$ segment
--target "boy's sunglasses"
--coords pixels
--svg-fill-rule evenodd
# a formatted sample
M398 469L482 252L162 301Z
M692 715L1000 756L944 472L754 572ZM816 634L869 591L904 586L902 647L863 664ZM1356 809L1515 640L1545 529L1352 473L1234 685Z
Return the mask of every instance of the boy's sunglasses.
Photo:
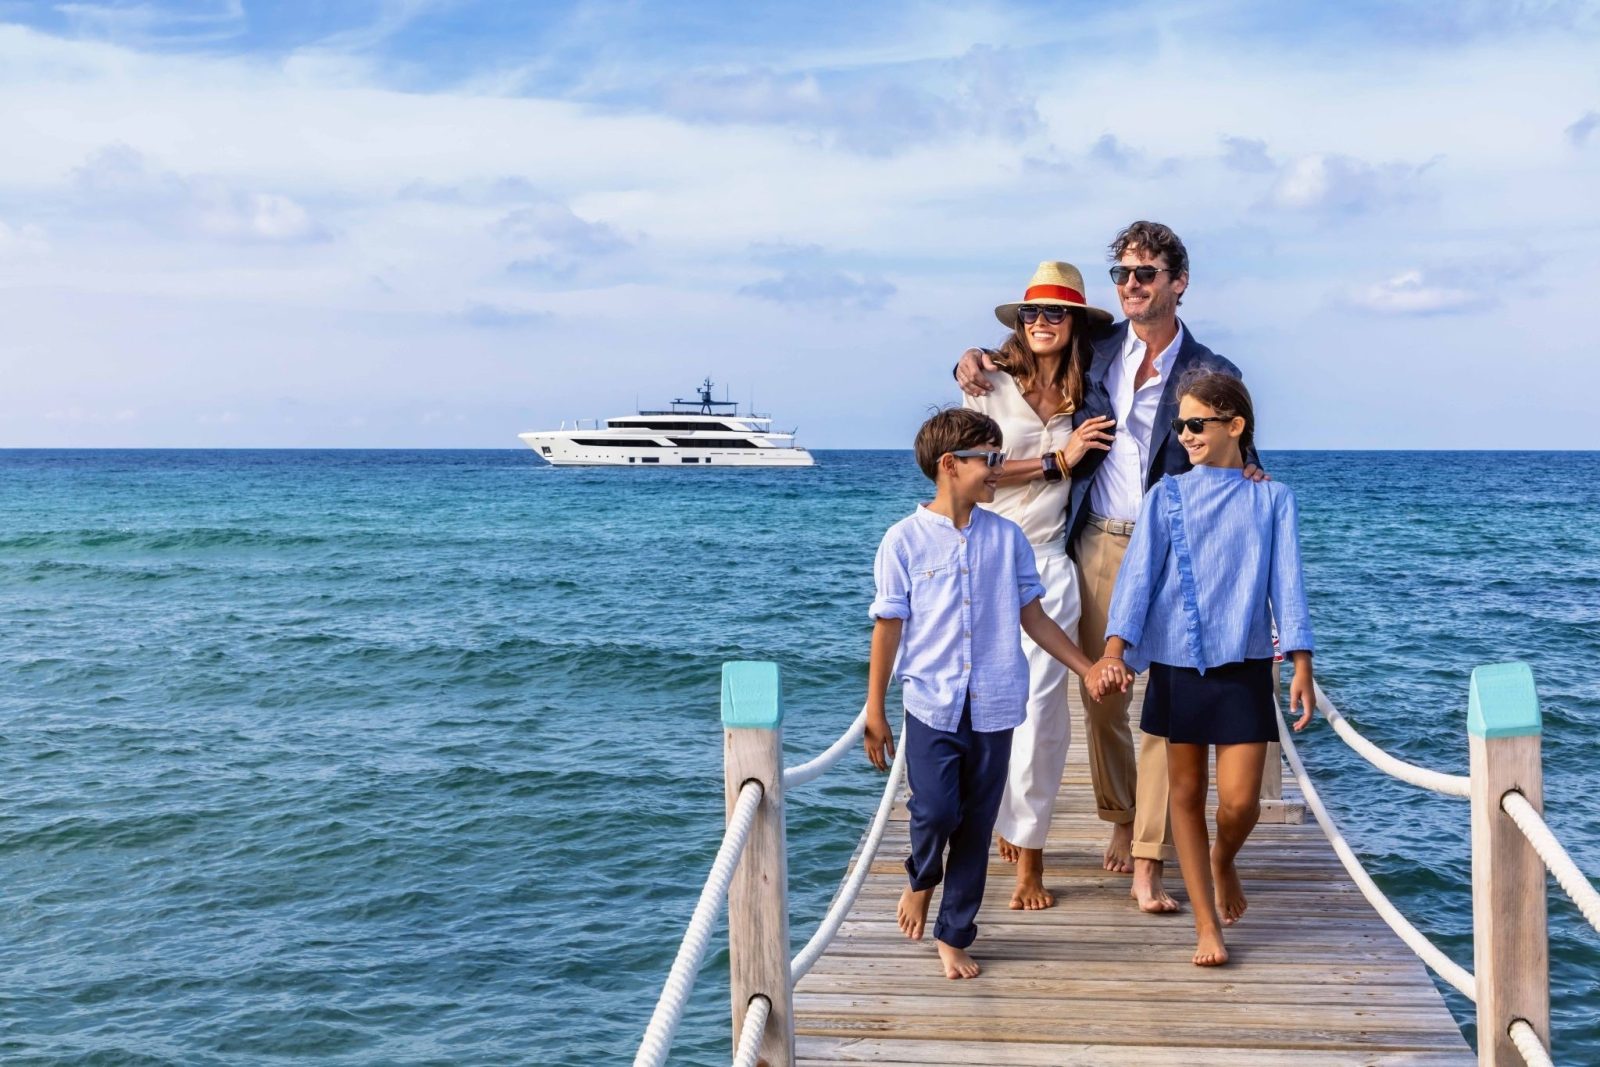
M1144 265L1130 268L1126 266L1119 265L1110 268L1109 274L1115 285L1120 286L1126 283L1130 276L1137 279L1140 284L1149 284L1154 281L1157 274L1163 272L1174 272L1169 268L1160 268Z
M958 458L980 458L984 459L986 467L991 469L1000 466L1005 460L1007 454L1003 451L993 451L974 449L964 449L950 452L949 454Z
M1017 316L1024 325L1031 325L1042 315L1046 322L1052 325L1060 324L1067 316L1070 309L1064 306L1054 305L1034 305L1024 304L1017 307Z
M1229 423L1237 416L1214 416L1210 417L1174 418L1169 426L1174 434L1181 434L1186 428L1189 433L1196 435L1202 434L1205 430L1205 425L1212 422Z

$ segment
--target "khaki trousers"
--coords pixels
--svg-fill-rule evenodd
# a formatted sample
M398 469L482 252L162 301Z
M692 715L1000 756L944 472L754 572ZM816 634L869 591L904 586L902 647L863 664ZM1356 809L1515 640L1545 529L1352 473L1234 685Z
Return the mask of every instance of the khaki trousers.
M1135 858L1165 861L1175 859L1168 813L1168 777L1165 739L1140 733L1137 759L1128 716L1132 694L1111 692L1101 701L1093 701L1080 682L1080 693L1085 711L1087 754L1099 818L1118 824L1133 822L1132 854ZM1129 535L1109 533L1091 524L1085 526L1078 542L1082 612L1079 644L1090 660L1098 660L1104 653L1106 627L1116 578L1129 541Z

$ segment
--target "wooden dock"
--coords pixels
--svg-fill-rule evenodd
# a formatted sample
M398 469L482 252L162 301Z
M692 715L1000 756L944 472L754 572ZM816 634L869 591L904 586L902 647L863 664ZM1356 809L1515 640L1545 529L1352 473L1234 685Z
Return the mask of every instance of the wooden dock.
M898 805L862 895L825 955L794 989L796 1049L799 1064L854 1062L887 1065L1264 1065L1306 1067L1339 1064L1458 1065L1476 1061L1425 968L1362 898L1314 821L1299 821L1304 807L1285 767L1281 801L1269 807L1239 860L1250 910L1226 935L1232 962L1221 968L1198 968L1189 962L1195 942L1191 915L1142 915L1127 894L1131 876L1106 873L1099 862L1110 826L1094 816L1079 709L1074 696L1074 740L1046 849L1046 883L1058 896L1057 908L1031 913L1008 909L1014 870L993 855L978 941L972 950L985 972L973 981L948 981L941 974L931 941L907 942L894 923L907 845L904 797ZM1186 897L1176 863L1168 865L1167 886L1180 900Z

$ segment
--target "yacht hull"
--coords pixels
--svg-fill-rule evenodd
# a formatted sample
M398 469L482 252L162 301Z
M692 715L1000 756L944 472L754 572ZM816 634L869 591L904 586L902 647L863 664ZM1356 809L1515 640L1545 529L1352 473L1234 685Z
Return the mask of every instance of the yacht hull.
M573 440L570 432L526 432L518 437L549 463L558 466L649 466L678 468L729 467L809 467L816 463L807 449L777 444L763 444L734 448L726 447L662 446L658 444L642 444L637 440L595 441L596 433L584 434L592 440L581 444Z

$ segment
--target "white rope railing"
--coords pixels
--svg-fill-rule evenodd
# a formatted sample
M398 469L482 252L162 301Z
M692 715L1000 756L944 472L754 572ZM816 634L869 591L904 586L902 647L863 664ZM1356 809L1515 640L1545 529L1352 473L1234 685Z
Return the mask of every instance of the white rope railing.
M1318 707L1340 738L1377 768L1402 781L1443 794L1465 798L1470 796L1470 778L1463 775L1454 775L1427 769L1392 756L1357 732L1327 697L1320 684L1313 682Z
M1521 831L1562 888L1574 902L1586 920L1600 933L1600 894L1576 865L1544 820L1522 793L1510 790L1501 797L1501 807Z
M860 713L842 735L827 749L809 761L793 767L785 768L783 775L783 785L786 792L816 779L828 770L863 737L866 719L866 707Z
M1425 963L1466 998L1477 1003L1474 975L1446 956L1398 911L1369 876L1324 807L1314 786L1310 781L1292 738L1292 733L1279 715L1280 742L1305 798L1339 859L1364 896L1384 920Z
M829 945L851 909L870 871L871 864L881 843L905 767L904 729L872 824L855 865L838 892L828 912L807 944L791 961L791 982L796 983L807 974Z
M771 1009L771 1001L767 996L758 994L749 1001L743 1026L732 1063L732 1067L756 1067L761 1041Z
M1528 1067L1554 1067L1553 1061L1531 1025L1522 1019L1515 1019L1508 1029L1508 1036Z
M635 1067L657 1067L665 1061L704 956L710 936L727 898L730 883L764 792L760 782L748 781L740 789L722 841L634 1061Z

